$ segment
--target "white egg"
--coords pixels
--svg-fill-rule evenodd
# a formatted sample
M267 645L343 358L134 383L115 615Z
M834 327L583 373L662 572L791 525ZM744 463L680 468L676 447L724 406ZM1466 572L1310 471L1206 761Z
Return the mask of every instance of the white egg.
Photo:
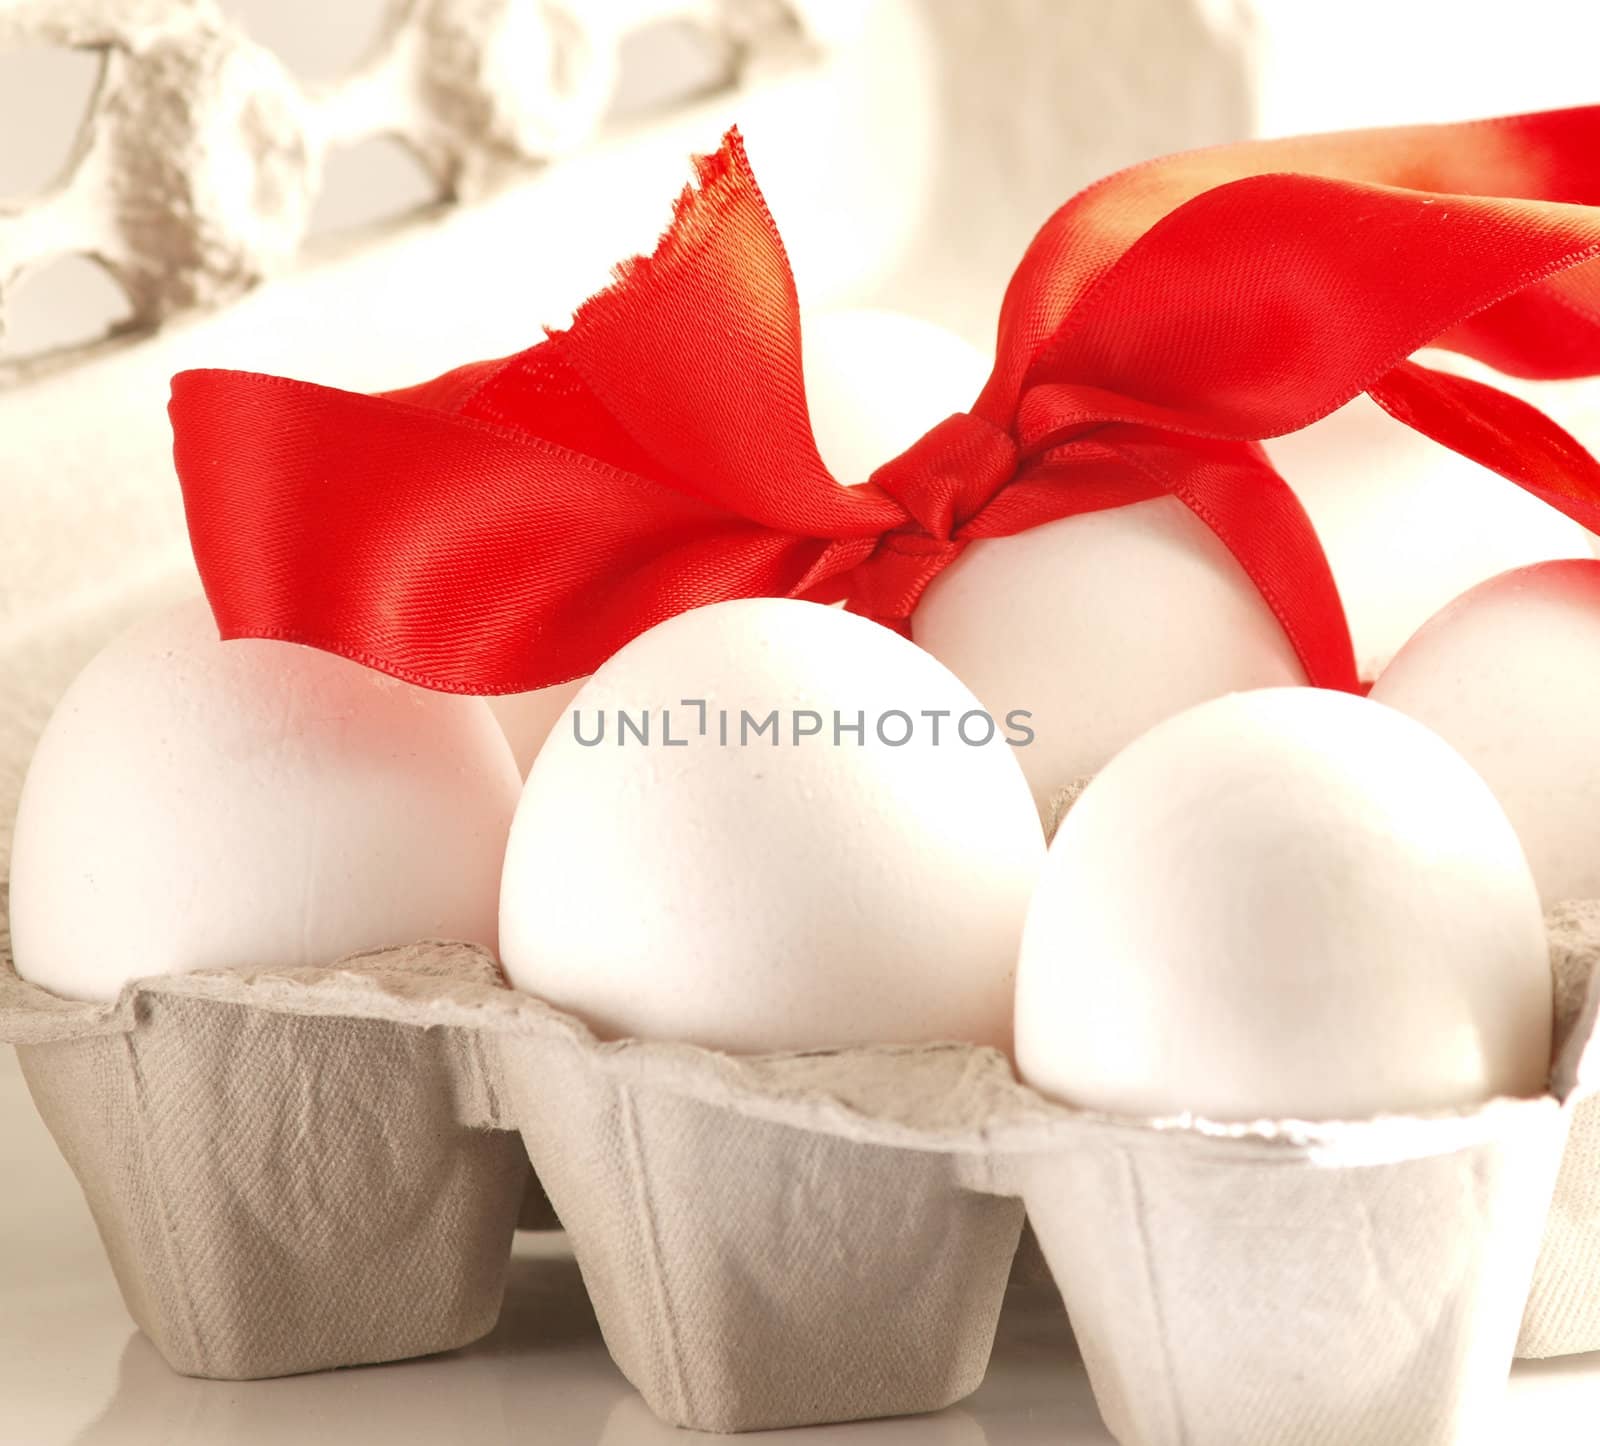
M1271 460L1300 497L1321 538L1346 608L1361 676L1372 680L1418 627L1459 593L1507 569L1543 560L1594 556L1591 537L1583 527L1505 479L1395 421L1363 395L1336 412L1300 431L1265 443Z
M426 692L317 650L271 641L220 642L205 603L196 600L148 620L106 647L70 686L43 733L22 790L11 867L11 923L16 966L22 976L64 997L110 1000L129 979L215 967L324 965L350 951L432 937L495 945L499 870L520 783L509 748L484 701Z
M1097 772L1113 754L1151 726L1191 705L1234 691L1305 682L1304 671L1279 624L1233 555L1180 501L1162 497L1130 506L1058 520L1011 537L973 543L930 584L912 618L912 637L959 676L997 717L1024 710L1037 737L1018 754L1042 814L1048 813L1053 795Z
M525 777L549 733L566 712L586 678L521 693L491 697L488 702L510 745L520 773Z
M805 315L802 330L803 368L812 430L824 463L838 480L848 484L863 483L877 467L897 456L951 414L969 409L988 379L992 361L954 333L932 323L898 313L869 309L838 309Z
M1161 724L1120 753L1088 787L1057 833L1025 926L1016 999L1016 1055L1022 1075L1040 1091L1077 1106L1136 1117L1193 1114L1227 1122L1271 1118L1331 1119L1468 1106L1496 1096L1538 1094L1550 1063L1552 984L1539 898L1513 829L1483 781L1443 740L1402 714L1348 694L1285 688L1214 700Z
M1027 901L1043 857L1043 836L1003 727L989 731L976 699L936 661L886 628L831 608L784 599L721 602L671 619L633 640L599 669L574 702L574 725L553 732L530 773L507 851L500 920L502 955L512 983L588 1020L601 1035L676 1039L736 1051L951 1039L1008 1045L1016 952Z
M1518 831L1546 907L1567 900L1600 898L1600 559L1549 562L1511 571L1477 586L1427 623L1401 650L1376 682L1371 696L1423 722L1452 744L1482 774Z

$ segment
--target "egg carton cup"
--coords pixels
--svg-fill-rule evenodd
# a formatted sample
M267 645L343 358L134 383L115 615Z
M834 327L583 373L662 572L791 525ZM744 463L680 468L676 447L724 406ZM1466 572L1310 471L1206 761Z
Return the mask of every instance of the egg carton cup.
M34 1099L85 1190L132 1315L175 1370L246 1378L398 1358L462 1345L493 1326L526 1171L523 1148L567 1230L611 1355L660 1419L724 1433L938 1410L981 1381L1025 1213L1069 1311L1103 1416L1123 1446L1446 1446L1493 1422L1524 1312L1542 1349L1589 1349L1600 1285L1600 1207L1582 1164L1545 1224L1571 1124L1575 1159L1600 1133L1583 1100L1592 1074L1600 909L1584 905L1553 916L1560 1041L1548 1096L1429 1116L1328 1124L1118 1120L1056 1106L1017 1083L1003 1055L967 1045L861 1048L739 1058L670 1042L598 1042L580 1022L503 985L489 957L467 945L427 944L357 956L326 970L198 973L133 983L113 1006L64 1002L0 970L0 1038L16 1043Z
M1569 1127L1518 1344L1518 1357L1545 1358L1600 1350L1600 1023L1600 901L1578 901L1559 906L1547 916L1555 990L1555 1061L1551 1078L1551 1093L1563 1103Z
M456 999L493 977L488 962L472 956L435 958L374 959L368 969L170 976L132 984L113 1006L63 1001L0 970L0 1037L14 1043L35 1104L83 1189L131 1316L176 1372L212 1378L250 1379L405 1358L462 1346L486 1334L496 1322L527 1171L516 1136L491 1130L490 1078L476 1032L425 1025L451 1015Z

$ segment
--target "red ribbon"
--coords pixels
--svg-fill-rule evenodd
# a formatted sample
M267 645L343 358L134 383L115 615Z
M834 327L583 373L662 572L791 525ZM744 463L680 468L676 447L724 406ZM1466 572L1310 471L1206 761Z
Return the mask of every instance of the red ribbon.
M585 675L634 635L680 611L728 598L774 594L837 601L904 631L925 585L972 540L1007 536L1054 519L1170 493L1190 507L1238 558L1283 626L1313 684L1356 688L1350 637L1330 569L1306 514L1257 443L1312 423L1364 390L1401 421L1509 478L1590 528L1600 529L1600 465L1540 411L1494 388L1430 370L1406 359L1431 342L1525 377L1572 377L1600 367L1600 106L1464 125L1406 128L1240 145L1157 160L1104 179L1056 211L1031 244L1003 299L995 371L970 411L952 416L858 487L842 487L824 468L811 435L802 380L799 311L787 258L735 132L699 168L655 254L633 262L561 332L510 358L467 366L414 388L371 397L249 372L193 371L175 376L170 410L193 550L223 637L272 637L314 645L431 688L477 694L523 691Z

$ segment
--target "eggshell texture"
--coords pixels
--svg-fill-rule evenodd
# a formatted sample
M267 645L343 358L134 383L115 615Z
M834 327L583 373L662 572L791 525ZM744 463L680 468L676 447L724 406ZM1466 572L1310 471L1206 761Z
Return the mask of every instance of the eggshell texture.
M722 603L677 616L635 639L599 669L575 700L576 728L558 728L535 761L510 835L502 894L500 944L512 983L584 1018L602 1035L676 1039L734 1051L955 1039L1006 1046L1020 926L1045 847L1025 784L1003 734L973 746L955 736L960 717L980 705L943 667L894 633L856 616L806 602L762 599ZM880 742L877 720L898 709L916 725L907 744ZM617 731L617 710L648 719L650 744ZM759 723L776 709L779 732L757 736L742 729L744 711ZM864 714L865 742L832 730L835 709L847 724ZM824 731L794 740L794 719L817 714ZM937 745L923 710L946 710ZM895 717L887 736L907 732Z
M1371 696L1425 723L1454 746L1483 776L1517 829L1546 907L1568 900L1600 898L1600 559L1549 562L1511 571L1474 588L1426 624L1379 677Z
M1481 778L1435 734L1390 709L1353 696L1304 688L1247 693L1201 705L1153 729L1116 757L1086 790L1057 833L1027 920L1017 979L1016 1048L1020 1072L1037 1089L1077 1106L1131 1116L1197 1115L1223 1121L1351 1118L1472 1105L1498 1095L1534 1095L1543 1089L1550 1059L1552 984L1539 898L1513 830Z
M954 333L932 323L898 313L869 309L838 309L805 315L802 328L803 366L812 431L824 462L841 483L864 483L874 469L903 452L945 418L971 407L988 379L991 360Z
M72 684L47 725L25 781L17 822L11 873L11 926L18 973L61 996L111 1000L129 979L215 967L324 965L350 951L427 938L460 939L494 947L499 869L520 783L508 746L484 701L429 693L313 649L271 641L220 642L205 603L196 600L139 625L104 649Z
M1236 690L1303 683L1306 677L1281 627L1230 552L1179 500L1163 498L1052 522L1012 537L974 542L930 584L912 618L912 637L960 677L998 718L1014 710L1030 711L1036 740L1018 753L1042 813L1056 792L1098 771L1114 753L1149 727L1193 704Z
M1395 421L1363 395L1336 412L1298 432L1265 443L1269 456L1302 500L1317 529L1341 591L1362 677L1372 680L1416 629L1461 592L1507 569L1545 560L1594 556L1591 536L1583 527L1505 479Z

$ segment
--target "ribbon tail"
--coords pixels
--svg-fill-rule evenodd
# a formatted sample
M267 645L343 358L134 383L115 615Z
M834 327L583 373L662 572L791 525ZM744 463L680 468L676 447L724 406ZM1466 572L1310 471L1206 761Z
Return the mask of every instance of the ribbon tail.
M904 512L878 492L843 487L830 475L816 450L805 397L798 295L786 253L736 132L732 130L715 154L697 159L695 183L684 191L654 252L619 266L616 283L582 304L568 329L502 367L464 406L465 414L506 423L647 472L664 485L778 529L830 537L873 536L904 521Z
M1409 360L1395 367L1367 390L1375 402L1398 421L1501 475L1592 531L1600 531L1600 462L1577 440L1536 407L1487 383L1431 369Z

